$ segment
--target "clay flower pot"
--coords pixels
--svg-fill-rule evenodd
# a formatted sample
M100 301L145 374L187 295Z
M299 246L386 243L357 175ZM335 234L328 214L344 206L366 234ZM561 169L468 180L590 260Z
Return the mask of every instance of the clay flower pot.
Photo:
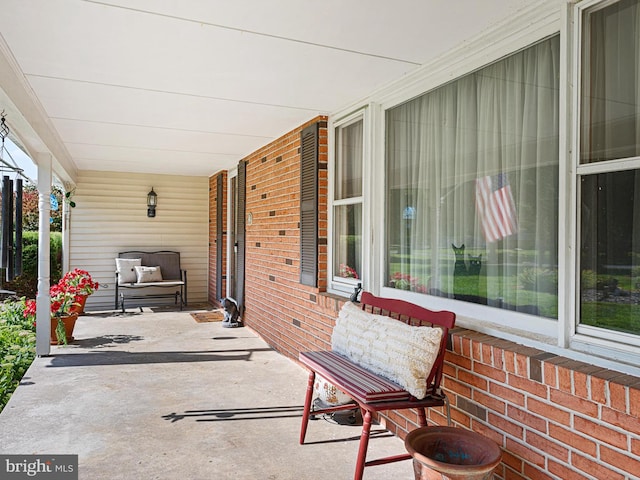
M475 432L459 428L434 426L436 427L421 427L410 432L405 439L405 447L413 458L414 466L415 480L487 480L491 478L493 471L501 461L501 450L494 442Z
M67 344L74 341L73 332L78 317L78 313L75 313L60 317L51 317L51 326L50 345L57 345L59 344L56 332L58 321L60 319L64 325L66 341Z

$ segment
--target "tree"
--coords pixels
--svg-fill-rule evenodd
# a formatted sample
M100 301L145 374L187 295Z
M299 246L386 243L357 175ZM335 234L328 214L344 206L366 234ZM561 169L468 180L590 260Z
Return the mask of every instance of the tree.
M39 195L36 186L27 183L23 190L23 229L26 231L38 231L39 215L38 207ZM58 210L51 210L50 215L52 220L51 225L51 231L62 232L62 205L64 196L62 191L57 187L53 186L52 192L56 199L58 204Z

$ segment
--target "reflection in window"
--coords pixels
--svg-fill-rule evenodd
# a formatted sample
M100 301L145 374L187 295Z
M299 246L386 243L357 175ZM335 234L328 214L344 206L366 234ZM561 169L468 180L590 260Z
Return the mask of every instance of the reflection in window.
M361 118L356 121L336 128L336 164L334 188L335 194L333 205L333 224L334 228L333 265L334 276L340 282L354 282L362 277L361 267L362 257L362 207L363 120Z
M387 286L557 318L558 211L558 114L559 38L556 36L388 111L386 119L386 176Z
M640 169L640 60L640 0L624 0L587 11L584 16L583 65L581 88L581 158L580 177L580 324L626 333L640 334ZM616 158L625 162L607 162Z
M581 299L580 320L583 324L640 334L640 170L634 170L586 176L581 179Z
M583 44L582 109L581 158L582 164L631 157L640 156L640 3L636 0L624 0L585 15L586 34Z

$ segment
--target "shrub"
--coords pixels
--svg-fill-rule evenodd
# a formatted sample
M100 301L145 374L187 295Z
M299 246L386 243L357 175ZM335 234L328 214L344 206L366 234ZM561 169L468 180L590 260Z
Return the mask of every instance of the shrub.
M8 300L0 304L0 357L1 361L0 366L0 411L4 408L10 397L31 364L35 356L35 324L24 317L25 297L18 300Z
M523 289L527 290L552 293L557 292L558 284L557 270L537 267L530 267L522 270L518 276L518 280Z

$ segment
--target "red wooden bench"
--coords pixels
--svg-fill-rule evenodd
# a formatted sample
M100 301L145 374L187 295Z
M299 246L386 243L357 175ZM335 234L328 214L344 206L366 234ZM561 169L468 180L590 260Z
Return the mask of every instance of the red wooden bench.
M300 437L300 444L304 444L310 414L317 415L355 408L353 403L312 410L312 400L316 375L318 374L354 400L361 410L363 421L354 479L361 480L365 467L384 464L412 458L408 453L369 461L366 458L373 413L390 410L417 409L419 426L426 426L426 408L435 407L445 407L447 420L450 425L450 409L448 399L440 388L445 353L449 329L453 328L455 321L455 313L446 311L435 312L405 301L377 297L367 292L363 292L360 305L365 312L384 315L412 326L438 327L443 331L439 344L434 346L435 360L426 377L426 395L422 398L417 398L397 383L355 362L343 354L335 351L335 338L333 351L300 352L299 359L309 370L309 374Z

